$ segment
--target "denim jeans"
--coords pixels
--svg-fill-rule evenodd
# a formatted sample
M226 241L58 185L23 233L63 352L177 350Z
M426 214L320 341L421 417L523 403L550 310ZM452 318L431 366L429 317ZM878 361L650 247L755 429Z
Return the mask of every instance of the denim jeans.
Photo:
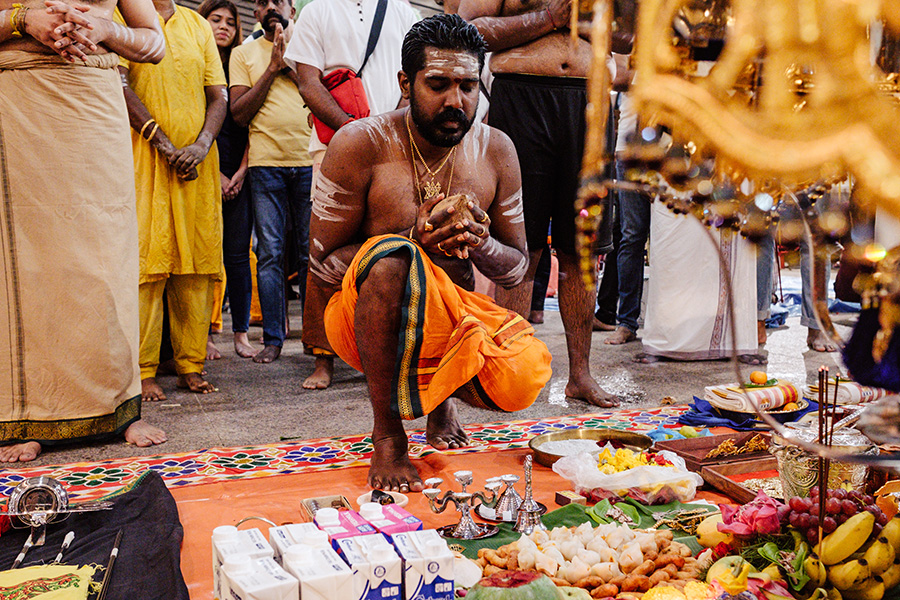
M640 316L644 269L644 250L649 236L650 222L650 201L644 194L633 191L619 190L619 219L621 231L621 238L617 256L619 298L618 323L633 332L637 331ZM620 180L625 180L624 167L617 160L616 167L616 177Z
M248 332L252 289L251 270L249 257L253 217L250 193L250 180L246 178L239 194L234 198L223 203L223 255L232 319L232 332Z
M258 285L263 322L264 344L281 347L285 338L286 308L284 276L284 257L288 215L292 218L294 235L299 252L302 272L301 281L305 282L308 262L308 242L311 207L310 192L312 167L250 167L251 194L257 245L257 269Z
M775 245L774 238L770 235L760 241L757 262L757 298L758 320L766 320L769 316L773 287L773 273L775 257ZM816 330L820 328L815 316L812 286L812 271L813 265L808 243L805 238L801 238L800 244L801 304L801 325ZM830 278L830 261L826 265L825 278Z

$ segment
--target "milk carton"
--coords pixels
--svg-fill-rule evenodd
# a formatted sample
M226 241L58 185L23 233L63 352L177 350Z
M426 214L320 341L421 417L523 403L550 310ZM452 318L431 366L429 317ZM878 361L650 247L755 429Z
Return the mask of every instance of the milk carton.
M329 545L313 547L300 544L290 547L283 556L284 566L286 570L299 580L300 599L305 600L334 600L355 599L359 596L354 595L354 581L353 572Z
M283 556L287 549L294 545L303 543L307 545L314 546L320 543L324 540L325 545L330 543L327 534L321 530L313 523L299 523L273 527L269 528L269 541L273 549L276 562L283 565Z
M231 555L225 561L220 579L223 593L219 600L297 600L299 593L299 583L297 579L282 569L272 558L252 559L245 555Z
M435 530L418 531L396 534L391 538L403 562L404 575L403 596L404 600L452 600L454 596L454 575L453 568L454 558L445 541Z
M361 504L360 515L378 531L389 538L397 533L421 530L423 526L422 521L404 509L393 504L383 505L373 502Z
M402 596L402 562L392 546L381 534L340 539L339 543L344 559L349 563L354 575L354 600L400 600Z
M322 508L316 512L314 521L319 528L327 533L334 549L339 550L338 540L346 538L372 534L376 532L375 528L364 520L355 510L339 510L332 508Z
M243 554L251 558L270 558L274 556L273 550L259 529L238 530L235 526L221 526L213 529L212 541L213 591L215 595L221 592L219 579L221 574L221 569L228 556Z

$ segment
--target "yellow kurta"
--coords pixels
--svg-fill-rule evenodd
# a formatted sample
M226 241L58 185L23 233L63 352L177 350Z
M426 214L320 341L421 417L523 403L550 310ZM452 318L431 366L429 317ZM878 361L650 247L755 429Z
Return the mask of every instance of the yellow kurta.
M197 168L200 177L188 183L179 179L174 168L136 131L132 130L139 231L140 283L160 280L171 274L219 274L222 262L222 222L218 151L214 142L208 155ZM176 5L176 12L166 23L159 17L166 41L166 55L158 65L137 63L122 60L120 64L129 70L129 84L174 145L181 148L194 142L202 129L206 113L205 86L227 85L211 27L205 19L190 9Z

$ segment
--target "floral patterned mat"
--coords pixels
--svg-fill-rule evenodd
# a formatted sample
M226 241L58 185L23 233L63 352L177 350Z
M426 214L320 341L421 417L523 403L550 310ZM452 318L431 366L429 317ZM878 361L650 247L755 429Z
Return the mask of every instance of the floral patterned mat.
M67 486L70 500L83 501L115 492L135 481L148 469L156 470L170 487L197 485L230 480L296 474L366 465L372 452L372 444L369 435L356 435L240 448L212 448L190 453L173 454L7 470L0 474L0 498L7 497L18 483L29 477L48 475L61 481ZM536 420L526 420L465 426L471 441L468 447L442 452L448 454L486 452L525 447L531 438L547 432L577 428L614 429L646 432L661 426L675 426L678 416L686 410L687 406L671 406L644 410L618 410L601 413ZM426 444L424 430L409 432L411 458L417 458L438 452Z

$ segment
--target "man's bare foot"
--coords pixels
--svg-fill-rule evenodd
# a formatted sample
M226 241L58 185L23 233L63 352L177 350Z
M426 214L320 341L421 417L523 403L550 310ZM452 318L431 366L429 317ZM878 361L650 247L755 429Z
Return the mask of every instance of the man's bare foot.
M533 324L544 324L544 311L537 311L531 310L529 316L528 321Z
M0 462L6 463L19 462L26 462L35 460L42 450L41 446L38 442L30 441L28 442L8 445L0 447Z
M433 410L428 416L426 428L426 441L437 450L442 450L460 448L468 445L468 438L458 419L458 414L456 404L456 399L451 397L446 400Z
M757 329L758 345L762 345L766 343L767 339L767 332L764 320L757 320Z
M222 357L220 352L217 348L215 344L213 338L211 333L208 338L206 349L206 360L214 360L221 359Z
M149 377L141 380L142 390L141 395L143 401L165 401L167 397L160 385L158 383L155 377Z
M146 421L138 420L130 425L124 433L125 441L139 447L147 447L164 443L168 439L164 431L147 423Z
M618 326L613 334L608 337L604 342L605 344L612 345L620 345L636 340L636 333L623 326Z
M325 389L330 386L332 380L334 368L334 358L330 356L316 356L314 371L310 376L305 379L302 385L303 389Z
M817 352L836 352L838 349L837 345L823 332L817 329L809 328L807 338L807 344L809 348Z
M203 379L200 373L187 373L183 375L179 375L176 384L177 388L186 389L193 393L198 393L205 394L218 391L211 383Z
M581 400L602 408L611 408L619 406L619 400L616 396L609 393L604 390L589 376L588 381L581 384L574 382L570 379L565 388L564 392L567 399Z
M396 437L388 437L373 441L374 449L371 459L371 464L368 477L368 482L371 487L384 490L406 492L420 492L424 487L416 469L412 464L408 455L408 442L404 433Z
M635 354L632 358L632 362L640 364L653 364L659 362L661 359L661 357L641 352L642 353Z
M752 366L766 365L768 361L766 356L762 354L742 354L737 357L739 362Z
M601 321L595 316L593 319L592 331L615 331L617 327L613 324L608 324Z
M234 332L234 347L237 355L243 358L252 358L257 355L259 351L253 347L249 340L247 332Z
M279 357L282 349L278 346L270 345L265 345L263 350L252 357L253 362L266 364L271 363Z

